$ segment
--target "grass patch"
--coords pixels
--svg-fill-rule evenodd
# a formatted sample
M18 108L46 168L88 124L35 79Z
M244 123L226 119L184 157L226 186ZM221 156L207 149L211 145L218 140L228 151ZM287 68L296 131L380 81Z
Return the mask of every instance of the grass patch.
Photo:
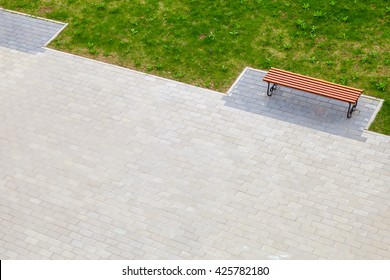
M6 8L66 22L70 24L50 46L57 49L113 63L188 83L225 92L245 66L266 69L272 66L364 89L366 94L385 99L384 105L371 129L390 135L389 75L390 55L388 51L390 10L386 1L376 0L369 1L357 0L345 1L275 0L271 1L261 0L216 1L196 0L181 1L177 0L144 0L124 1L94 0L0 0L0 6Z

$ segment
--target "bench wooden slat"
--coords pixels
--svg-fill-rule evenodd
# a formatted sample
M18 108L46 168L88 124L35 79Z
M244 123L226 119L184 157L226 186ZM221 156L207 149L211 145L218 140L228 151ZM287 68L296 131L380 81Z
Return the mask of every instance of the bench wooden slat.
M322 80L306 76L275 68L271 68L263 80L269 82L313 93L350 103L356 103L362 92L362 90L337 84Z
M277 73L274 73L263 79L266 81L273 82L278 84L300 89L303 87L306 89L301 89L307 91L326 96L329 95L335 96L331 93L335 93L336 96L339 95L339 99L348 101L352 100L353 102L357 100L361 94L362 90L355 89L349 88L343 90L342 86L338 86L335 84L321 83L317 81L313 82L306 79L304 80L297 77L285 77Z
M320 84L316 83L308 83L304 81L301 81L297 79L287 78L281 77L274 80L277 81L287 83L295 83L300 86L312 87L315 89L323 90L327 92L336 92L344 96L359 96L360 94L360 92L350 92L344 91L340 88L329 88L325 85Z
M313 87L300 85L295 82L289 82L291 83L286 82L284 83L279 80L275 81L270 80L272 81L269 82L274 82L280 85L281 85L308 92L313 93L327 97L329 97L333 98L350 103L355 103L359 96L353 97L349 95L345 96L346 95L340 95L339 93L322 91L319 89L313 90Z
M301 90L305 90L304 91L317 93L324 96L327 96L343 100L354 102L359 98L360 94L361 93L347 93L342 91L338 89L337 90L333 89L329 90L329 89L323 86L315 84L311 85L307 83L303 83L298 80L288 80L281 78L275 80L278 84ZM270 81L273 82L272 78Z
M271 68L262 80L268 82L268 86L267 95L271 96L273 91L275 88L273 85L270 89L270 84L286 86L292 88L312 93L331 98L350 103L349 106L347 115L348 119L357 106L357 102L363 90L350 87L306 76L275 68Z
M345 92L358 95L363 91L361 90L348 87L344 87L344 86L332 83L324 83L321 81L317 80L303 79L303 78L291 75L285 75L281 73L272 73L266 78L269 79L283 79L287 80L298 81L302 83L306 83L314 86L315 85L320 85L324 87L324 88L328 88L333 89L337 91Z
M271 74L273 72L277 73L278 72L285 73L283 74L297 76L302 78L306 78L311 80L318 81L322 83L339 86L344 88L349 89L360 91L362 91L363 90L347 86L341 85L327 81L320 79L314 78L300 74L298 74L284 70L276 68L271 68L270 70Z
M295 88L309 92L312 92L320 94L325 96L329 95L330 96L337 96L341 98L341 99L345 99L355 101L358 97L358 95L352 95L347 93L347 94L337 91L329 91L328 89L321 87L316 87L305 84L301 84L297 82L282 82L280 79L278 84L290 87Z

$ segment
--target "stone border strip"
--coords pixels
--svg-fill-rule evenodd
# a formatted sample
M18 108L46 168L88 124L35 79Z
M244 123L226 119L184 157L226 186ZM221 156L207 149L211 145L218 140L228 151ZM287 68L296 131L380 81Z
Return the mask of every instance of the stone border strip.
M383 139L389 139L385 141L390 142L390 135L382 134L381 134L377 132L368 130L364 130L362 134L362 136L366 137L368 139L373 139L370 137L373 137Z
M249 67L245 67L243 71L241 71L241 72L234 82L229 88L226 93L228 97L229 96L230 96L232 91L239 81L243 76Z
M63 22L50 19L37 16L20 12L12 10L7 9L0 7L0 10L4 10L3 11L28 17L42 20L58 24L68 25L68 23L65 23Z
M167 78L147 73L143 72L130 68L128 68L114 64L112 64L102 61L78 55L54 49L48 47L44 47L44 49L57 52L75 57L86 60L94 62L98 62L98 63L123 70L132 71L136 73L144 75L148 78L163 80L167 82L174 82L175 84L182 85L188 87L195 88L199 88L207 92L224 96L226 96L226 93L220 92L205 88L193 85Z
M64 24L60 30L56 33L45 43L43 47L47 47L62 31L68 26L68 23L64 23Z
M245 67L243 71L242 71L238 77L234 82L231 87L227 90L227 96L230 96L232 92L232 91L236 85L237 85L239 81L243 76L247 70L251 70L264 73L267 73L267 71L259 69L256 69L248 66L246 67Z
M369 131L369 128L374 121L376 117L383 105L384 101L383 99L378 98L370 96L364 95L365 98L375 100L379 102L379 103L373 114L367 124L365 128L365 131Z

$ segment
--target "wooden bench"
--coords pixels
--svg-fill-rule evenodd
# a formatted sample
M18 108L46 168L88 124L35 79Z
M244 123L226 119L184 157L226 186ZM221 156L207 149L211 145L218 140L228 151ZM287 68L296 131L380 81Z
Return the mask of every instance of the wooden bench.
M359 98L363 90L345 86L341 85L318 79L313 78L306 76L275 68L271 68L263 79L265 81L268 83L267 94L268 96L272 96L272 94L276 89L278 85L284 86L327 97L335 99L349 103L349 109L348 107L347 117L350 118L353 112L356 108ZM274 85L270 86L271 82Z

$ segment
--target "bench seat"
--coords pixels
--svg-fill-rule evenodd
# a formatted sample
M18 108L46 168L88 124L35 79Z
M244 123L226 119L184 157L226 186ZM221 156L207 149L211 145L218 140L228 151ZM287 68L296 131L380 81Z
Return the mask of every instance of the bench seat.
M319 95L331 98L349 103L349 109L348 107L347 117L350 118L352 113L356 108L359 98L363 91L363 90L345 86L330 82L306 76L275 68L271 68L262 80L268 82L267 95L272 96L273 91L275 91L277 85L285 86L288 87ZM271 82L273 85L270 87Z

